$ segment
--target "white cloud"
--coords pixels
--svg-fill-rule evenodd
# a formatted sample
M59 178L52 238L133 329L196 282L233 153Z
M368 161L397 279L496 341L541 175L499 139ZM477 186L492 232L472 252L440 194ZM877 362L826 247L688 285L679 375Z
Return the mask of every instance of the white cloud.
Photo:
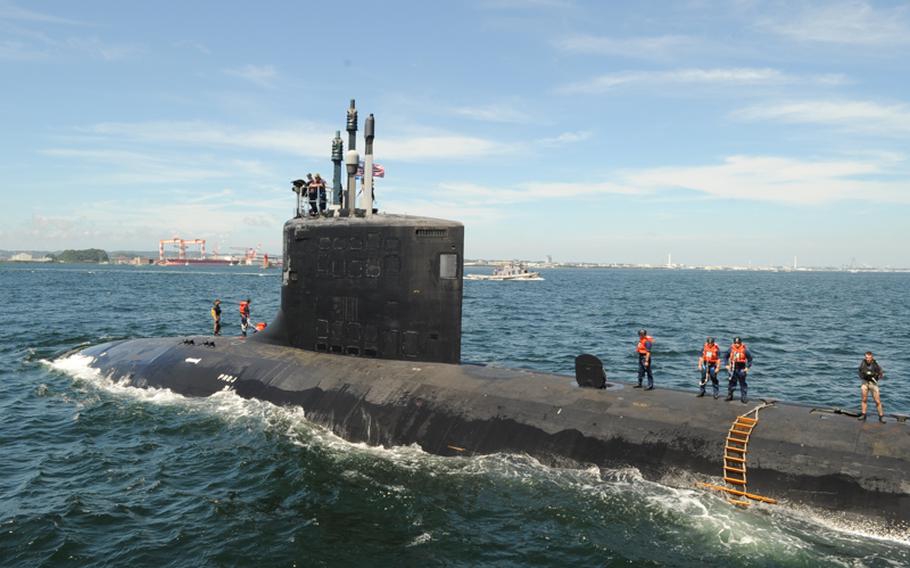
M407 161L446 160L455 160L468 158L485 157L490 155L507 153L512 150L509 146L498 142L477 137L454 135L430 135L428 136L415 136L407 138L389 138L377 143L377 150L385 159Z
M824 2L814 5L803 5L790 12L774 17L761 19L759 27L797 41L857 45L904 45L910 43L910 6L904 5L891 8L877 8L864 1L850 1L846 2Z
M210 48L206 45L202 43L197 41L187 40L183 40L172 43L174 47L191 49L199 52L205 55L210 55L212 52Z
M626 185L646 191L684 189L720 198L799 204L812 204L846 200L861 200L876 202L910 203L910 179L906 176L882 182L881 177L892 174L890 160L861 160L845 161L825 160L811 161L769 156L732 156L717 165L660 168L627 173L622 177Z
M336 127L303 122L276 129L249 130L195 121L184 122L104 123L85 129L88 133L112 139L195 145L202 147L219 146L266 150L310 157L325 157L329 141L333 138ZM383 138L376 141L377 155L386 160L414 161L460 159L505 153L511 150L509 146L483 138L444 133L435 134Z
M698 40L687 36L671 35L644 37L629 37L621 38L581 34L568 37L553 42L554 46L564 51L600 55L613 55L636 58L662 58L679 54L680 50L694 47L698 44Z
M499 185L487 185L454 181L437 184L428 195L425 187L412 190L398 186L392 208L412 214L446 218L456 209L460 220L469 223L490 223L504 220L508 208L498 206L582 198L589 202L608 195L636 197L646 200L673 198L735 200L778 203L784 205L811 205L850 200L871 203L910 204L910 180L901 155L879 154L848 160L802 160L772 156L732 156L713 164L619 171L601 180L552 182L538 181ZM0 244L12 249L31 242L30 248L49 248L98 246L151 249L158 238L179 234L188 238L252 239L274 240L277 252L277 240L272 233L287 213L289 191L277 188L257 189L257 200L240 200L250 191L226 189L202 194L173 187L164 195L129 191L118 199L79 203L66 217L35 217L24 227L7 227L0 235ZM83 154L90 159L135 160L136 156L127 152L106 154L101 151ZM71 151L55 150L53 155L82 156Z
M619 183L605 182L530 182L499 186L493 186L462 182L442 182L435 187L435 193L446 196L447 199L458 204L458 208L479 208L500 205L539 201L550 199L561 199L586 195L611 194L640 194L653 193L653 189L625 186Z
M574 0L483 0L482 5L488 8L503 9L549 8L565 9L574 7Z
M274 83L278 76L278 72L273 65L264 65L260 66L249 64L236 68L226 69L224 74L237 77L253 83L259 86L269 88L274 87Z
M505 123L526 123L532 120L532 117L526 113L516 109L513 105L503 104L494 104L490 105L452 108L452 112L456 115L472 119L486 122Z
M910 133L910 106L903 104L892 104L888 105L867 101L839 101L811 100L807 101L768 103L751 106L732 113L732 117L745 120L769 120L800 124L819 124L833 126L851 130L887 134L905 135Z
M258 215L248 215L243 218L243 222L245 225L257 227L263 227L267 229L272 229L282 224L283 219L278 219L275 215L260 214Z
M87 55L92 58L107 61L116 61L130 58L142 53L144 48L131 44L112 44L96 37L56 37L40 31L18 28L13 28L7 31L18 38L0 41L0 59L11 60L32 60L70 59L75 55Z
M474 203L468 204L456 196L453 198L446 198L442 197L430 200L420 198L416 199L404 197L397 198L388 212L393 214L397 213L443 219L452 218L453 211L457 211L457 219L464 224L483 223L491 223L503 220L506 216L506 212L485 203Z
M48 57L48 53L46 51L39 49L20 41L6 40L0 41L0 60L17 61L35 61L44 59Z
M0 0L0 20L12 20L32 22L61 24L74 25L79 25L80 22L22 8L11 2L4 0Z
M172 191L165 195L128 193L115 200L86 200L68 208L67 215L39 214L17 225L8 224L0 233L0 247L15 249L20 248L51 249L96 247L107 249L155 250L159 240L177 235L187 238L203 238L209 240L209 249L215 243L247 244L262 242L269 253L281 253L279 228L289 212L288 201L285 190L264 191L257 200L238 200L230 190L225 190L202 197L190 191Z
M62 51L71 52L81 52L89 55L94 58L106 61L117 61L131 58L143 52L143 48L134 45L112 44L103 41L96 37L89 37L87 38L70 38L57 44Z
M659 86L671 84L748 86L749 85L777 85L799 83L810 83L824 85L835 85L844 83L846 79L840 74L799 76L788 74L774 68L719 68L707 69L689 68L664 71L633 71L605 74L586 81L569 84L558 88L557 92L565 94L590 94L603 93L622 87L641 85L652 86Z
M92 184L130 185L141 184L169 184L207 180L234 179L241 177L268 177L272 174L262 163L254 160L237 160L217 159L210 156L160 155L139 152L102 148L52 148L39 151L43 155L74 160L78 167L68 167L70 178L89 177Z
M325 154L326 140L331 140L335 131L331 127L305 122L295 123L283 129L248 130L200 121L155 121L135 123L100 123L82 130L90 134L99 135L108 140L171 143L202 147L211 146L238 147L280 151L292 154L310 156L321 156Z
M564 132L555 137L545 138L542 139L538 142L543 146L552 147L581 142L590 139L593 134L589 131L577 131L573 132Z
M903 157L892 154L876 154L853 160L803 160L771 156L731 156L716 164L694 166L664 167L616 172L606 181L529 182L498 186L453 182L439 183L433 191L460 209L486 207L582 196L621 195L663 199L681 190L688 199L692 195L722 199L771 202L795 205L816 204L847 200L858 200L882 203L910 203L910 175L897 169L903 162Z
M567 198L584 195L646 193L652 191L625 187L612 183L557 182L551 183L530 182L505 185L485 185L468 182L448 181L429 187L410 188L396 185L395 200L387 211L439 218L452 218L453 211L457 211L457 219L466 224L481 224L498 223L514 217L504 205L512 206L527 203L542 203L548 200L563 200Z

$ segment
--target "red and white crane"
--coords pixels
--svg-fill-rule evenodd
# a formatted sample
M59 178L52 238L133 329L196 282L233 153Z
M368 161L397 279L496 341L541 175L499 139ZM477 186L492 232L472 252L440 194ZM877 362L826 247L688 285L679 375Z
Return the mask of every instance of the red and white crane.
M178 250L178 260L186 260L187 245L199 246L200 259L206 259L205 239L182 239L176 236L171 239L164 239L159 241L159 262L166 261L165 250L165 245L175 245Z

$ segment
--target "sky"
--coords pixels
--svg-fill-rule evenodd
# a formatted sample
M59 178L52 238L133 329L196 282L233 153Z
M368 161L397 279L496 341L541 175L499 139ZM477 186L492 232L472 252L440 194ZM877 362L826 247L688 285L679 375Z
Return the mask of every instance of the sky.
M372 1L326 2L153 2L0 0L0 194L3 198L0 249L98 248L155 251L159 238L202 238L223 253L256 245L274 254L281 250L281 226L294 210L290 181L311 172L331 178L330 150L335 131L344 129L348 100L356 99L361 121L372 112L376 118L375 158L387 171L377 184L377 205L382 211L439 217L464 222L466 257L645 263L727 264L826 266L860 265L910 267L910 2L754 2L750 1L612 2L561 0Z

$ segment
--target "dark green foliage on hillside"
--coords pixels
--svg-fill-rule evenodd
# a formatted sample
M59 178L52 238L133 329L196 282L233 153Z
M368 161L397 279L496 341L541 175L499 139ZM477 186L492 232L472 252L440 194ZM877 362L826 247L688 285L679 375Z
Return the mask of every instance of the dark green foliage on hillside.
M55 255L49 255L55 262L70 263L90 263L109 262L108 254L104 250L91 248L93 249L67 250Z

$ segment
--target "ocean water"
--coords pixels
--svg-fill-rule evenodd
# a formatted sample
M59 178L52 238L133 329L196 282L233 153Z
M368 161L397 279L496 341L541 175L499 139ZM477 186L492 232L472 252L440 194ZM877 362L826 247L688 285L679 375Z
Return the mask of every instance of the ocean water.
M0 339L0 566L669 566L910 566L910 533L791 505L735 510L717 495L702 493L681 473L657 483L642 479L635 469L556 469L519 454L443 459L415 447L377 448L347 442L307 422L302 412L222 393L207 399L189 399L166 391L137 389L113 383L88 367L84 358L61 356L70 349L118 338L204 333L209 328L208 307L215 296L224 300L225 333L238 333L237 301L251 296L255 321L269 321L279 306L279 272L241 268L2 265L0 281L10 309ZM910 413L910 355L905 346L910 330L910 274L752 273L640 270L552 270L538 283L465 282L463 359L572 374L574 355L587 351L603 358L610 380L634 380L636 330L645 326L654 337L656 385L696 390L696 354L707 333L725 346L739 334L756 356L750 394L848 408L858 407L856 368L865 350L872 349L887 373L881 389L887 412Z

